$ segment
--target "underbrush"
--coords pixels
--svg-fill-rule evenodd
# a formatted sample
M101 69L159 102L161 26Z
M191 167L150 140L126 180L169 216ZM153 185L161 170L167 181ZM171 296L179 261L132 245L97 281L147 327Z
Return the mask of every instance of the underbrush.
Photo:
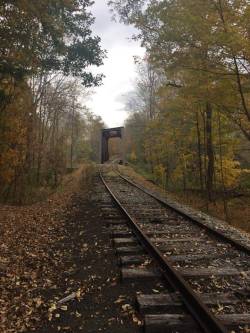
M194 193L172 192L170 193L176 200L184 203L196 209L200 210L213 216L220 219L227 221L231 225L235 227L243 230L250 233L250 199L248 196L244 196L233 198L227 199L227 205L228 217L225 216L224 203L222 198L218 198L213 202L208 202L205 198L198 195Z
M65 185L70 182L76 177L78 176L81 171L86 180L87 175L91 175L93 171L93 164L89 162L85 162L87 163L80 165L76 168L70 168L66 169L64 174L59 177L56 185L52 179L53 176L48 172L46 181L39 185L38 186L32 177L26 179L22 179L19 183L4 191L0 195L0 203L4 204L24 206L22 205L30 205L41 202L46 201L49 197L55 193L59 193L64 191Z
M153 190L160 191L163 195L190 206L193 208L225 221L235 227L250 233L250 198L249 193L245 191L246 187L240 196L228 196L226 200L227 210L227 215L226 217L224 202L222 192L221 194L217 193L213 202L208 202L206 196L202 195L199 191L191 190L185 192L182 190L173 188L166 190L158 183L157 185L157 180L148 169L144 170L142 166L129 164L129 167L122 167L123 172L135 179L139 179L141 183L147 181L147 187L149 183ZM138 178L138 174L143 177Z

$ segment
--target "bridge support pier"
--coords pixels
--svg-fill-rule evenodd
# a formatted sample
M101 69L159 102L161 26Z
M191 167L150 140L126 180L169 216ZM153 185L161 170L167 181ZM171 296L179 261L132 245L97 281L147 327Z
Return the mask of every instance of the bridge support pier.
M103 164L109 160L109 154L108 145L109 139L118 137L122 139L122 157L123 163L125 160L125 153L124 136L124 127L119 127L115 128L104 129L101 131L101 135L100 146L101 146L100 153L101 157L100 160L101 164Z

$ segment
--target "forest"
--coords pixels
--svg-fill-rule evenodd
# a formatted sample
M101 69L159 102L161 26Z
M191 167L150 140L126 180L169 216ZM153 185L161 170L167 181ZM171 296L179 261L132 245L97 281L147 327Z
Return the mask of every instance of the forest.
M249 201L238 202L237 198L249 198L250 174L250 19L250 1L204 0L172 0L142 1L144 0L124 1L109 1L114 15L125 24L132 25L138 29L138 33L135 37L147 51L144 59L137 59L137 78L133 88L125 96L126 109L131 112L126 124L128 158L131 163L166 189L185 194L185 198L195 195L194 201L202 199L201 207L214 206L218 200L222 206L222 213L220 217L230 221L233 207L240 204L242 212L249 205Z
M250 332L249 307L250 259L250 0L0 0L0 296L0 333L23 333L164 332ZM104 110L103 119L111 119L107 126L102 118L94 113L96 107ZM111 156L107 164L100 165L100 156ZM124 41L133 31L135 43ZM134 56L129 52L139 49L143 57ZM130 73L135 79L128 83ZM122 118L125 113L127 117L123 125ZM124 132L115 128L124 126Z
M1 1L0 8L0 161L0 201L20 204L27 203L33 200L47 188L53 188L59 185L63 176L85 160L98 161L99 132L103 125L102 119L92 114L86 107L86 100L91 92L88 88L100 85L103 75L94 75L88 70L89 66L101 66L106 52L100 48L100 38L92 34L91 27L94 19L89 10L90 0L36 1L18 0L20 1Z
M249 206L250 165L250 5L247 0L147 0L113 0L108 3L115 19L127 25L135 26L137 33L134 37L146 51L145 58L135 58L137 77L130 91L123 95L125 107L129 114L126 124L126 143L127 159L135 168L169 191L184 194L180 199L202 200L199 207L207 210L218 202L222 207L222 217L230 222L232 209L239 203L231 199L246 198L239 207ZM83 0L30 2L25 0L13 1L2 1L0 7L0 144L0 201L20 204L27 203L40 197L47 188L53 189L59 186L64 176L85 161L98 161L99 133L104 124L101 118L91 113L85 105L91 94L91 88L102 84L102 74L94 75L89 67L101 67L106 56L98 36L94 36L91 30L94 18L89 9L93 1ZM111 142L110 151L114 150Z

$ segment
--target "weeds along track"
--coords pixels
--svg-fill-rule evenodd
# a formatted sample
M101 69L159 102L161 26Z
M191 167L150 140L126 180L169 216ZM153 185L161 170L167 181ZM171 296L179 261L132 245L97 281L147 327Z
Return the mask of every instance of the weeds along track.
M121 277L124 282L129 281L134 285L143 286L143 291L137 294L137 300L138 310L143 318L145 333L176 332L250 332L250 257L249 248L227 236L200 224L193 220L182 212L178 212L156 198L147 191L116 172L113 165L103 166L100 172L100 177L108 193L112 198L112 205L109 201L103 202L102 207L112 232L112 240L119 258L119 262L121 266Z

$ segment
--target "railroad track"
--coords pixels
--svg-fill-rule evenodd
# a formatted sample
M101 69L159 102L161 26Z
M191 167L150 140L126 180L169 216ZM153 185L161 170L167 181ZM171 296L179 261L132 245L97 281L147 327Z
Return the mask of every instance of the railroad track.
M146 292L137 296L138 309L144 320L144 328L147 333L176 332L250 332L250 249L239 241L206 226L178 211L133 182L116 172L113 166L105 166L100 173L100 177L114 204L104 203L102 207L112 231L113 243L116 249L121 267L121 276L124 281L132 281L146 286Z

